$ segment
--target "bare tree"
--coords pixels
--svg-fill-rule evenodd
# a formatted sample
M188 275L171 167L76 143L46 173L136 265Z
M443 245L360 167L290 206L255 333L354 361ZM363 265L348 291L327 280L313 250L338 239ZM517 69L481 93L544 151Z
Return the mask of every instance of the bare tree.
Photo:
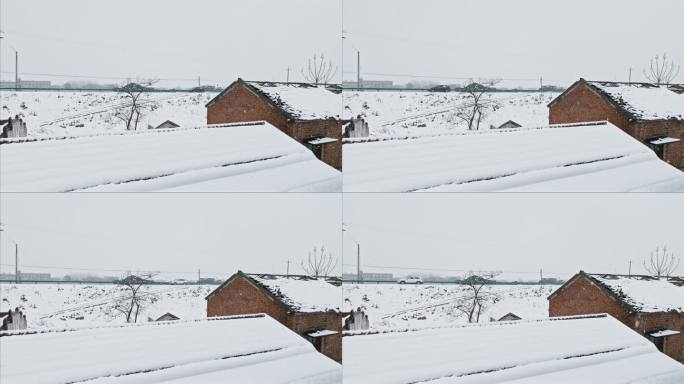
M145 284L149 283L154 275L153 273L139 273L135 274L128 272L118 280L115 281L115 284L123 289L124 293L115 302L114 309L121 313L125 316L127 322L136 322L140 311L149 303L155 300L156 296L144 289Z
M308 60L307 68L302 68L301 71L303 77L305 78L307 82L315 84L327 84L335 75L337 71L337 66L333 66L333 62L325 59L325 56L322 52L320 55L316 54Z
M651 59L649 68L644 68L643 72L645 76L649 81L658 85L666 85L673 81L677 76L681 67L675 64L673 60L668 58L667 53L663 53L663 56L657 55Z
M157 80L144 80L136 82L129 82L115 89L124 96L124 104L115 109L114 116L124 122L127 130L137 130L138 124L146 111L155 108L155 103L149 100L144 97L146 93Z
M307 274L313 277L327 277L335 268L337 264L337 259L332 256L332 253L326 250L325 246L321 246L320 248L314 247L309 253L306 262L302 261L301 266Z
M456 107L456 116L462 120L467 124L468 130L479 130L480 123L490 110L496 110L498 107L498 102L492 99L489 94L491 90L498 82L498 80L492 79L481 79L477 81L469 79L463 89L467 97L467 102Z
M648 271L648 273L659 278L662 277L668 277L675 272L680 262L679 258L675 256L673 252L668 252L667 247L663 246L662 248L658 247L653 251L652 251L648 260L644 260L643 263L644 268Z
M499 296L492 289L491 281L500 273L496 272L480 272L476 273L471 271L464 275L462 282L467 288L465 294L457 300L455 308L464 314L467 318L468 322L473 323L479 322L480 316L489 304L499 302Z

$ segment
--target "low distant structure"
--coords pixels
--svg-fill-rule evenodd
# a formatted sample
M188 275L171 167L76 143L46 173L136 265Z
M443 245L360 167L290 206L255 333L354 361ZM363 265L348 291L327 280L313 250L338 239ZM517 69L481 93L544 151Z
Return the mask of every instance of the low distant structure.
M419 383L437 381L492 383L516 382L525 383L592 383L608 377L613 384L656 383L684 383L684 366L658 351L654 345L609 315L595 315L506 322L494 322L437 328L355 332L345 333L343 340L345 384L378 383Z
M313 344L315 348L323 354L337 361L342 359L341 343L342 321L343 315L337 305L342 295L341 288L333 285L323 279L299 275L247 274L238 271L206 297L208 317L260 313L266 313Z
M168 312L166 313L155 320L156 321L173 321L180 320L180 318L173 314Z
M344 281L396 281L392 273L366 272L361 271L361 275L360 277L355 273L344 273L342 277Z
M680 169L684 169L684 107L684 95L681 90L683 85L660 86L647 83L631 83L600 81L588 81L582 78L549 103L549 124L559 124L607 120L650 148L662 159Z
M210 192L285 192L290 191L323 192L337 192L341 190L342 174L316 158L312 152L266 121L200 127L133 131L74 137L29 138L0 141L3 165L0 169L0 191L7 192L125 191L130 192L155 191Z
M608 121L498 130L489 130L402 137L357 139L344 142L344 192L478 192L501 191L536 192L571 192L684 191L684 173L658 158L653 151Z
M170 120L167 120L156 126L148 126L148 129L158 129L173 128L177 128L181 126Z
M518 321L523 319L519 316L513 313L510 312L496 320L497 321Z
M0 121L0 139L5 138L19 138L27 136L27 128L25 123L18 115L13 118L8 118Z
M18 280L16 275L12 273L0 273L0 281L50 281L54 280L50 273L27 272L23 272L19 271Z
M342 170L342 135L344 122L340 117L342 109L342 98L339 87L301 83L262 82L238 79L207 103L207 124L220 124L263 120L276 127L311 150L319 159L338 170Z
M0 331L8 331L23 330L27 329L27 321L26 317L21 310L17 306L14 310L10 309L6 311L0 312Z
M367 315L360 307L356 309L352 310L344 317L344 323L343 330L348 331L354 331L365 330L369 329L370 325L369 319Z
M305 383L320 384L339 383L342 379L342 366L317 352L308 342L266 314L168 322L154 322L87 328L38 330L7 334L0 333L0 360L2 364L0 371L0 383L74 383L106 381L112 383L153 383L182 381L188 383Z
M509 120L505 122L497 127L493 127L496 129L516 128L519 128L523 126L521 125L516 122L512 120Z
M608 313L651 341L663 352L674 359L684 362L684 287L682 278L658 278L650 276L603 274L591 274L581 271L549 296L549 316L557 316Z
M351 119L344 127L344 138L353 138L368 137L370 133L368 124L360 115L356 117Z

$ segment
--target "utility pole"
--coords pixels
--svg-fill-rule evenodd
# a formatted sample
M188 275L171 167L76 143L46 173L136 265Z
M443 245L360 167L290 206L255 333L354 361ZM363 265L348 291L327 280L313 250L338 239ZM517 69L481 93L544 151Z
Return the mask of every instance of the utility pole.
M541 267L540 270L540 285L543 281L543 273Z
M361 84L360 65L360 51L357 50L357 90L360 90L361 88Z
M201 79L199 75L198 78L198 87L201 87Z
M197 279L198 284L200 283L201 279L201 273L199 268L198 270L198 281Z
M18 67L19 63L19 58L18 51L15 50L15 89L18 90L20 86L19 83Z
M360 265L360 245L361 244L357 243L357 282L361 282L362 279Z
M18 284L19 282L19 277L18 258L19 252L18 248L18 245L15 241L15 283Z
M628 81L631 86L632 72L632 67L629 67L629 81ZM630 262L631 264L631 261Z
M286 83L289 83L290 73L290 67L287 67L287 71L286 69L287 74L286 79ZM289 260L288 263L289 265Z
M541 75L540 78L540 96L543 96L543 80Z
M632 261L630 258L629 263L629 267L628 272L629 270L628 274L629 272L628 276L631 277Z
M290 261L291 260L287 260L287 263L286 276L289 277ZM289 73L289 69L288 67L288 71Z

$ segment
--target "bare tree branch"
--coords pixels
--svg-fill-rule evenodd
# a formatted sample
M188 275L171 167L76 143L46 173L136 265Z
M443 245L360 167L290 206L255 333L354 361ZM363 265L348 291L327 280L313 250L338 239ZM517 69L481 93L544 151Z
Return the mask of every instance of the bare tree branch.
M465 104L457 106L456 111L456 116L465 122L469 130L478 130L481 122L490 110L496 110L499 106L498 102L489 97L489 92L499 81L495 79L480 79L476 81L470 78L463 89L466 94L468 100Z
M465 293L462 297L458 298L455 308L467 317L468 323L479 322L481 315L489 304L495 303L500 300L499 295L491 289L491 283L496 276L498 276L499 272L474 272L470 271L464 275L462 282L467 288Z
M648 70L643 69L644 76L652 83L659 85L667 85L675 79L679 73L680 66L675 64L673 60L668 58L667 53L663 53L662 57L658 55L651 59Z
M139 273L135 274L128 272L114 283L124 289L124 294L116 300L113 308L124 316L127 322L136 322L140 312L148 303L152 302L156 299L156 295L146 291L144 287L151 281L155 274L153 273Z
M643 260L643 265L648 273L658 278L671 276L677 269L681 260L675 256L673 252L668 252L667 247L663 246L662 248L658 247L653 251L651 252L649 260Z
M321 246L320 248L314 247L309 253L306 262L301 261L301 265L307 275L314 277L327 277L335 268L337 264L337 259L332 256L332 253L326 250L325 246Z
M154 109L156 105L153 101L145 99L146 93L157 80L149 79L145 80L140 80L136 82L129 82L116 88L116 90L124 96L125 101L123 105L115 109L114 116L120 120L125 124L127 130L137 130L138 124L140 120L148 110Z
M324 54L322 52L320 55L316 54L308 60L308 65L306 69L302 68L301 73L307 82L315 84L327 84L335 75L337 71L337 66L334 66L331 60L326 61Z

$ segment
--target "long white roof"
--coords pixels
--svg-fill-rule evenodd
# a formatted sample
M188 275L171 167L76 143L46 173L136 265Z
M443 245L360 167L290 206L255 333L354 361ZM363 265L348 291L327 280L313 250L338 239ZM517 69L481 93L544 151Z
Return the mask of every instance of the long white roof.
M672 311L684 313L684 286L674 284L674 280L667 278L658 278L647 276L629 276L605 274L591 274L590 277L612 292L622 300L639 312L668 312Z
M684 382L684 366L658 351L654 344L610 316L594 315L529 321L498 322L434 329L393 331L375 334L345 335L343 342L344 382L349 384L362 383L390 384L425 383L600 383L607 384L648 383L672 384Z
M175 321L70 330L28 333L1 337L0 357L2 364L0 380L3 384L28 384L78 382L100 383L193 383L226 382L262 383L341 383L341 365L317 352L310 343L267 315L216 318L193 321Z
M404 138L348 140L343 147L344 190L350 192L458 191L581 191L586 192L595 191L618 192L635 190L684 191L684 173L664 162L649 148L608 122L596 122L528 128L519 128Z
M3 192L121 191L188 191L203 192L212 191L271 192L294 191L339 191L341 187L341 173L317 159L311 151L268 123L254 122L188 128L168 129L68 138L6 140L0 143L0 173Z

